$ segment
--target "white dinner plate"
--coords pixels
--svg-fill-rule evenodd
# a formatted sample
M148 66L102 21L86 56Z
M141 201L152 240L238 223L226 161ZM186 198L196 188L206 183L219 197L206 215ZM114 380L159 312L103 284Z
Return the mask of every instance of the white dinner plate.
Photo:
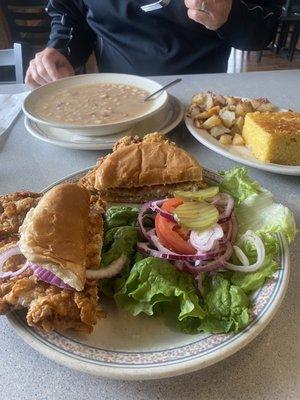
M236 352L253 340L266 326L278 310L287 289L289 276L289 252L287 243L283 236L278 235L280 251L280 267L274 278L270 279L253 296L253 320L244 330L237 334L205 334L189 335L176 332L167 327L160 318L142 317L134 317L116 307L112 301L100 303L107 313L107 318L99 320L92 335L86 335L70 332L58 333L60 332L45 333L26 325L25 314L20 311L11 313L7 316L11 324L24 341L45 356L58 363L82 372L89 373L103 377L131 380L164 378L183 374L203 368L222 360ZM89 170L85 170L68 176L45 189L47 191L56 184L67 181L76 181ZM219 176L211 171L205 170L205 178L212 184L220 180Z
M125 74L109 73L96 73L90 74L78 75L61 79L42 86L32 91L26 98L23 105L23 110L26 116L41 125L67 129L75 133L79 132L83 135L90 136L104 136L123 131L130 128L138 122L150 117L166 105L168 98L168 94L165 90L147 102L149 108L144 112L123 120L115 122L95 125L78 125L67 123L56 122L40 117L35 110L35 105L44 99L48 101L49 97L56 96L59 90L73 88L82 85L91 85L107 83L116 84L123 84L137 87L146 91L149 93L153 93L161 89L162 85L157 82L141 76Z
M28 132L37 138L51 144L67 148L86 150L103 150L112 148L117 140L126 135L137 135L141 137L150 132L158 131L163 134L170 132L173 129L182 121L185 110L183 105L176 97L169 95L169 100L165 107L157 113L135 125L130 129L120 133L103 137L88 137L79 135L64 129L56 128L40 124L30 119L26 115L25 120L25 126Z
M195 127L191 118L185 115L185 123L188 129L195 139L210 149L223 156L240 163L255 168L275 173L287 175L300 175L300 166L295 166L283 165L271 163L264 163L259 160L255 158L250 149L245 146L232 146L234 145L226 146L221 144L218 140L208 133L203 132Z

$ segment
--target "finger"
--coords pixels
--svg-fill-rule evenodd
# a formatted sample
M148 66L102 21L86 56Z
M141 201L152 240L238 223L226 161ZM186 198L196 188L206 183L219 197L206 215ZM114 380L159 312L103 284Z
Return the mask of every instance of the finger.
M30 69L31 75L33 79L37 84L41 86L46 84L47 83L39 74L37 70L35 60L34 60L30 62Z
M45 55L45 56L42 57L42 61L45 68L45 69L53 82L61 78L57 65L57 61L56 58L51 57L51 58Z
M36 60L35 64L37 72L38 73L40 77L44 79L44 81L48 83L53 81L53 80L48 73L41 59L40 58Z
M185 0L185 4L188 9L200 10L199 9L200 7L202 2L204 1L202 0Z
M215 4L210 1L210 2L203 0L185 0L185 4L188 9L195 10L199 11L203 13L208 13L213 11L214 9L215 11ZM205 9L203 10L201 10L203 5L204 5Z
M197 22L203 25L208 29L213 29L214 25L213 23L213 19L211 14L202 12L200 11L189 9L188 10L188 17L196 22Z
M32 77L31 72L28 70L25 77L25 83L30 89L34 89L40 86Z

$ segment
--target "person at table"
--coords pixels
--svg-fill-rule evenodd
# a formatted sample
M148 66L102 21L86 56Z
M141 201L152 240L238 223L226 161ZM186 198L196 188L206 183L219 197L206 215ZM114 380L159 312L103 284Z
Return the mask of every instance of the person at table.
M36 54L28 69L25 81L30 87L36 87L63 77L73 75L75 69L85 64L94 49L100 71L144 75L166 75L226 72L231 47L246 50L259 50L265 48L272 38L277 27L280 12L274 1L268 0L194 0L172 0L168 6L149 13L142 11L140 7L155 1L145 0L68 0L50 0L47 10L52 19L50 39L46 49Z

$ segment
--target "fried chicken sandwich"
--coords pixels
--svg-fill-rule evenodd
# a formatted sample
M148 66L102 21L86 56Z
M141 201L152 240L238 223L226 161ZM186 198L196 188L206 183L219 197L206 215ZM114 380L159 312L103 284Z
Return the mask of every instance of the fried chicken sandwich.
M91 195L88 190L76 184L66 183L55 187L41 197L38 203L25 214L20 210L23 218L16 218L17 208L11 217L19 222L19 241L10 236L3 241L4 245L0 249L1 264L0 273L0 314L5 314L11 310L27 308L27 321L29 325L38 327L46 331L50 331L54 329L62 330L71 328L79 331L90 332L97 321L97 282L100 263L103 233L103 222L104 204L99 196ZM7 212L5 207L3 213Z
M202 174L203 170L195 158L162 135L157 133L147 134L144 138L126 136L116 143L113 149L113 152L100 160L94 169L90 171L81 181L83 185L91 190L95 190L100 194L103 199L113 202L122 202L141 203L152 199L172 196L175 190L187 190L192 191L197 190L205 186Z

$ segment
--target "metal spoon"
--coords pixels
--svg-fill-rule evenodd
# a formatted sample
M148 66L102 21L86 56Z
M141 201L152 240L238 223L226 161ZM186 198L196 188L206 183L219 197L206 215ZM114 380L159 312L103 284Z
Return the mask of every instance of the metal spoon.
M177 79L167 84L157 91L151 94L145 98L144 97L144 101L147 101L157 94L174 85L182 81L182 79L180 78Z

